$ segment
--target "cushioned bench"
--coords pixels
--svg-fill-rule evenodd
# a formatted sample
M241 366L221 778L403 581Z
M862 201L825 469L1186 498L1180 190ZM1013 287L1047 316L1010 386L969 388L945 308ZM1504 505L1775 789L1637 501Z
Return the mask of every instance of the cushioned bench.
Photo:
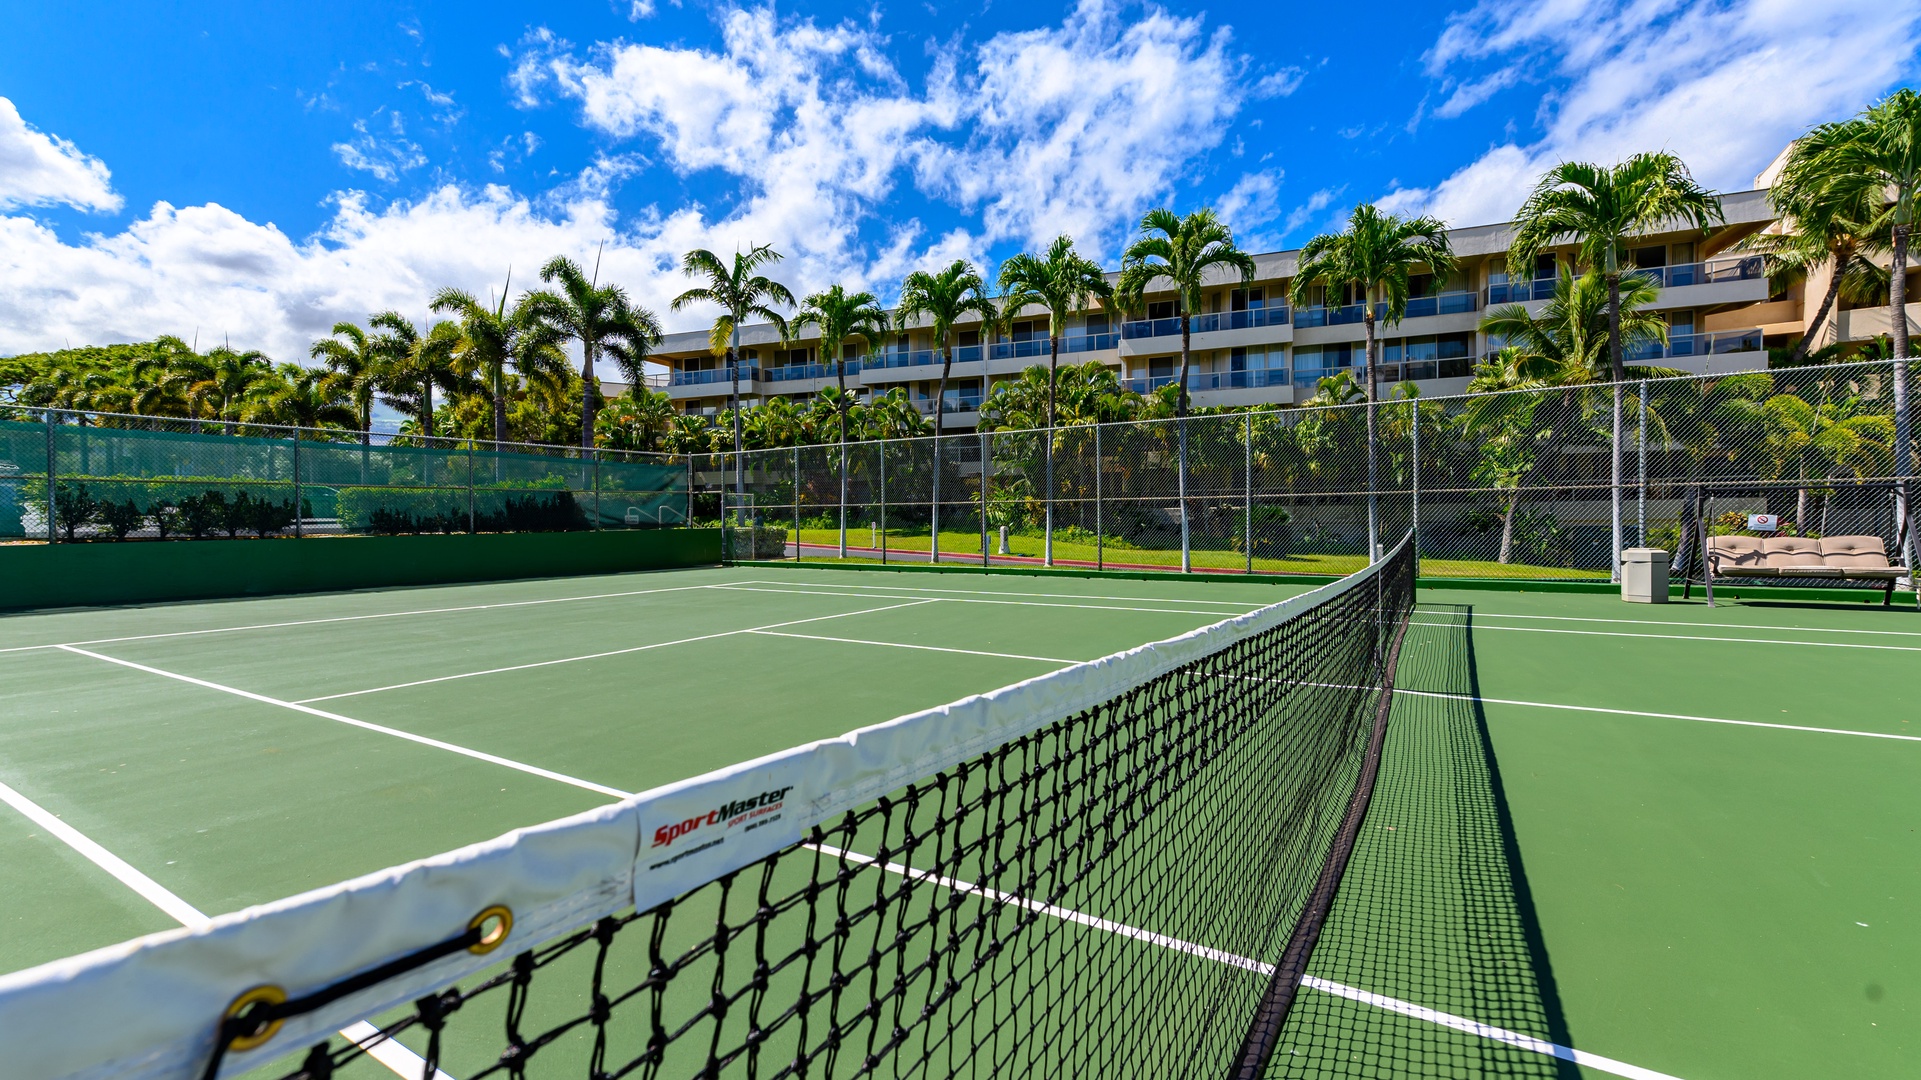
M1877 536L1837 536L1824 538L1721 536L1709 538L1707 553L1707 585L1711 588L1714 578L1839 579L1884 582L1884 606L1890 606L1896 579L1908 576L1909 567L1890 565L1883 540Z

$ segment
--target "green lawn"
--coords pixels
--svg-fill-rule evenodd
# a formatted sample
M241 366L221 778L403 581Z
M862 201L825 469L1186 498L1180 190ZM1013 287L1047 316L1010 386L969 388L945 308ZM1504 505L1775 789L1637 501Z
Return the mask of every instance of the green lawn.
M1608 579L1608 571L1472 560L1423 559L1422 574L1449 577L1549 579ZM1178 568L1180 561L1179 549L1168 549L1107 546L1100 552L1093 543L1057 538L1054 547L1057 561L1105 565L1120 568L1135 566ZM1365 565L1366 559L1358 554L1301 554L1278 557L1256 556L1252 568L1258 572L1340 575L1354 572ZM1245 555L1235 550L1197 549L1192 552L1192 565L1200 569L1239 570L1246 568ZM979 553L979 533L942 529L941 546L944 554ZM928 552L929 536L924 532L889 530L886 545L890 551ZM1046 550L1043 536L1010 533L1007 544L1011 555L1042 558ZM801 529L802 543L835 547L839 541L838 529ZM874 532L866 526L848 528L848 547L871 550ZM998 551L998 536L992 538Z

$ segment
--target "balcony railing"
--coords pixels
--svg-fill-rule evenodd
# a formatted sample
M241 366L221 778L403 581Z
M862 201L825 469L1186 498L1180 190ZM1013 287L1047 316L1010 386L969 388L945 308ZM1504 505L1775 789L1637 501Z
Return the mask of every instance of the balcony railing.
M1485 304L1491 306L1551 299L1556 279L1549 277L1530 280L1514 281L1492 284L1484 290Z
M1759 254L1662 267L1629 270L1625 274L1647 278L1658 288L1665 288L1758 279L1764 276L1763 259Z
M1625 350L1624 360L1631 363L1642 363L1661 359L1759 351L1763 348L1762 331L1758 328L1695 334L1673 334L1665 347L1660 342L1644 342Z
M835 378L835 366L831 363L810 363L765 369L761 376L764 381L773 382L796 381L830 378ZM863 361L850 359L844 362L843 366L846 375L851 376L857 374L861 370Z
M1474 292L1456 291L1409 298L1403 319L1452 314L1471 313L1479 308L1479 296ZM1318 306L1299 309L1295 314L1294 323L1295 327L1315 327L1361 323L1365 318L1364 305L1354 304L1330 309Z
M1265 308L1198 314L1191 317L1191 333L1202 333L1270 326L1287 325L1289 321L1289 310L1284 304ZM1177 335L1181 332L1180 317L1166 318L1128 322L1122 325L1121 336L1129 340Z
M719 383L732 384L732 375L726 367L697 371L675 371L671 373L671 386L697 385L707 385ZM749 383L761 377L761 372L758 368L743 366L740 370L740 378L743 383Z
M1249 389L1284 386L1289 385L1286 369L1263 369L1220 372L1190 372L1188 386L1190 392L1237 389ZM1145 395L1158 388L1176 383L1178 375L1133 378L1124 382L1127 388L1136 393Z
M1297 309L1293 316L1294 327L1317 327L1357 323L1362 322L1364 318L1363 306L1357 304L1333 308L1318 306Z

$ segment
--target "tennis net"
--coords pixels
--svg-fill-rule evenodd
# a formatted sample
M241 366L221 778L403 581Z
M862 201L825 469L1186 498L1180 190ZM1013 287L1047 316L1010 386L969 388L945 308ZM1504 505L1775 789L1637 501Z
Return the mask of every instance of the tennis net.
M24 1076L372 1076L370 1060L418 1076L706 1077L1259 1075L1278 1034L1366 806L1414 581L1413 551L1406 541L1363 572L1248 615L962 701L619 801L602 809L264 907L0 979L0 1040Z

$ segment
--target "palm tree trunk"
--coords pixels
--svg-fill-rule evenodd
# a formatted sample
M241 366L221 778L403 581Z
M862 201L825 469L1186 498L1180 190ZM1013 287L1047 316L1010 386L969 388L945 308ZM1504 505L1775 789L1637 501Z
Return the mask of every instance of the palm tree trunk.
M942 340L943 366L938 384L934 412L934 431L931 517L930 524L930 565L939 565L939 515L941 499L941 477L942 473L941 440L944 424L945 390L952 364L952 344L949 335Z
M731 380L730 401L731 405L735 487L737 495L744 495L744 465L742 451L742 417L740 395L739 319L735 318L733 325L733 341L728 352Z
M493 376L493 414L494 440L496 444L505 442L506 426L506 410L504 376L504 370L496 370Z
M421 422L421 433L427 439L431 440L434 434L433 425L433 386L431 376L423 383Z
M593 441L594 410L593 406L594 384L594 350L591 344L583 342L583 354L582 377L583 383L581 416L582 420L581 447L592 448Z
M1056 409L1056 385L1059 337L1050 324L1050 350L1047 425L1045 433L1045 476L1044 565L1053 566L1054 480L1054 439L1057 420Z
M1626 378L1620 330L1620 294L1618 270L1611 270L1607 275L1609 349L1613 382L1612 401L1611 478L1611 532L1610 555L1611 581L1618 583L1621 578L1621 552L1623 545L1623 450L1624 414L1623 383Z
M1503 528L1497 561L1504 565L1509 563L1511 556L1514 517L1518 503L1518 488L1509 492L1503 515Z
M1365 415L1366 457L1368 482L1367 505L1367 556L1370 561L1378 557L1380 550L1378 507L1378 469L1376 405L1378 397L1376 350L1377 345L1374 309L1371 295L1364 307L1365 355L1365 375L1368 389Z
M1177 469L1177 491L1180 510L1181 544L1181 568L1183 572L1191 572L1191 536L1190 515L1187 496L1188 451L1187 428L1189 366L1191 359L1191 317L1183 296L1179 298L1182 335L1181 368L1177 388L1176 413L1178 446Z
M1846 257L1838 257L1832 260L1834 267L1825 295L1806 331L1787 358L1785 366L1796 366L1806 357L1815 338L1828 316L1830 311L1838 296L1842 274L1846 264Z

